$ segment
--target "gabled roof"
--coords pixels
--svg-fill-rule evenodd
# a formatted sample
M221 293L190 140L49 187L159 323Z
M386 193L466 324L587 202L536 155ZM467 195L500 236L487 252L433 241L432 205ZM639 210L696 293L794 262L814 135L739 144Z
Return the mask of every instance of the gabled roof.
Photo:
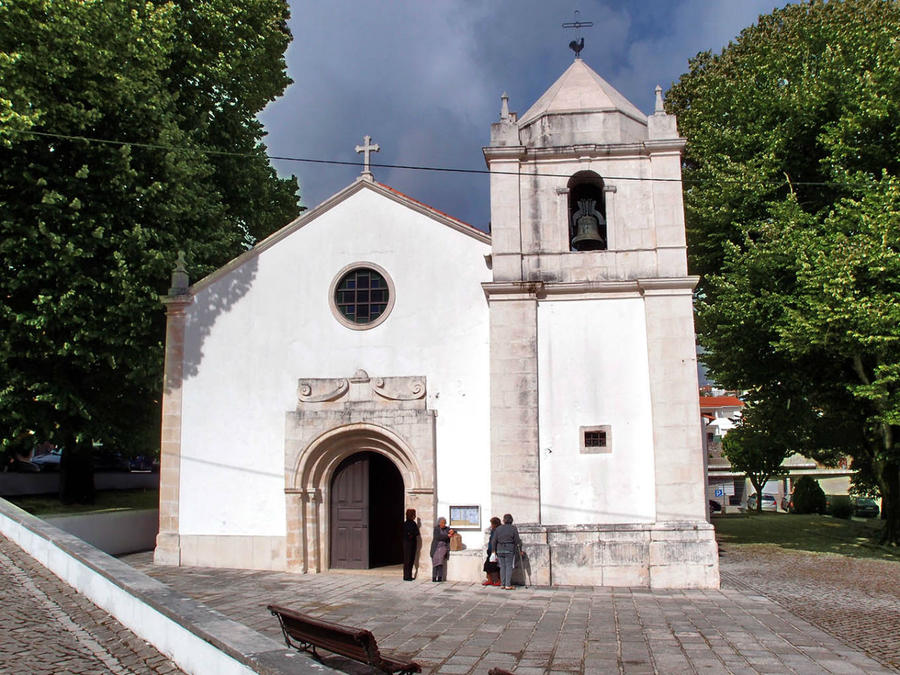
M744 407L744 403L736 396L700 396L699 400L701 409L705 409L727 407Z
M491 236L477 228L418 201L384 184L361 178L316 206L302 213L299 217L257 244L252 248L194 284L189 289L191 294L195 294L279 242L329 210L362 190L367 189L429 217L436 221L485 244L491 245Z
M542 115L557 113L569 113L579 111L597 111L616 110L646 125L647 116L580 59L576 59L558 79L519 120L519 129L529 124Z

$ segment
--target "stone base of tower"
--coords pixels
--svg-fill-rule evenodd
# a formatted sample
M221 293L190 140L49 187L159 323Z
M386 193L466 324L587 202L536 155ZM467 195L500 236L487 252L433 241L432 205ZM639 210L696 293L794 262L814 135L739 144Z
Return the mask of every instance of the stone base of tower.
M537 586L570 585L647 587L657 589L718 589L719 583L718 550L712 526L707 523L687 522L665 522L667 523L606 525L596 524L564 526L552 525L517 524L526 554L522 581Z

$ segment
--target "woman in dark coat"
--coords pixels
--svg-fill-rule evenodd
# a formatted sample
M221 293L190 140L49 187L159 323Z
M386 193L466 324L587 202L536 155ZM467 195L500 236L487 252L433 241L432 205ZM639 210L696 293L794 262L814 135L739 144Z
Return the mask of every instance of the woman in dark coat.
M509 514L503 514L503 524L496 528L492 536L491 544L499 559L501 581L501 585L504 590L513 590L511 579L516 557L520 555L522 546L517 528L513 524L513 517Z
M490 560L492 553L496 553L493 549L493 534L497 527L501 525L500 519L495 516L490 519L491 527L491 532L487 548L487 558L483 566L487 579L481 584L485 586L500 586L500 571L499 562Z
M412 570L416 554L418 539L420 534L418 526L416 522L416 513L415 509L406 509L406 519L402 527L403 561L403 579L407 581L413 581Z
M444 565L446 560L449 556L449 550L450 536L455 532L446 526L446 518L440 517L434 531L430 552L432 563L432 582L440 582L444 581Z

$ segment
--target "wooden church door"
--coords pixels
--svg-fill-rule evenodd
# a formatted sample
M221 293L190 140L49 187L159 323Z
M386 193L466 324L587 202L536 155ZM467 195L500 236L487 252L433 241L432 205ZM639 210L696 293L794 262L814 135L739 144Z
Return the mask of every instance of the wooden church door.
M369 518L370 460L365 454L351 458L339 467L333 480L331 498L331 567L345 569L369 569Z

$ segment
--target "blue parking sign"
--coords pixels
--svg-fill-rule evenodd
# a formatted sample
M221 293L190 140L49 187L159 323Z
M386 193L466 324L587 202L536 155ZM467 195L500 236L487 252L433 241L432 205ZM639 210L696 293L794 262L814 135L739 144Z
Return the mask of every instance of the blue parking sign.
M714 493L716 497L723 497L724 495L724 488L716 488Z

